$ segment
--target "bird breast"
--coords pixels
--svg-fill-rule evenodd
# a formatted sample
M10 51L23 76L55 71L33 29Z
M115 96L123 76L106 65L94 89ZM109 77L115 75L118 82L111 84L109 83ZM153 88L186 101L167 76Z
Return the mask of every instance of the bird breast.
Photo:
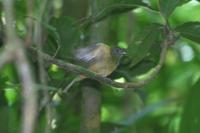
M112 55L111 57L111 52L110 50L112 49L105 47L101 47L101 49L99 49L99 52L101 52L101 59L98 60L100 61L96 61L93 65L91 65L89 69L94 72L104 77L108 76L109 75L116 69L117 65L113 60Z

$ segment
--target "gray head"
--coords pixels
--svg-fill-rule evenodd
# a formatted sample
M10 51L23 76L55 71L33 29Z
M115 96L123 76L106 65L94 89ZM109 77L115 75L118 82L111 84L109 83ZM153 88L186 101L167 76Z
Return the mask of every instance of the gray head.
M111 48L111 55L113 59L116 63L119 63L120 60L122 56L123 56L127 54L125 50L126 49L123 49L118 47L115 47Z

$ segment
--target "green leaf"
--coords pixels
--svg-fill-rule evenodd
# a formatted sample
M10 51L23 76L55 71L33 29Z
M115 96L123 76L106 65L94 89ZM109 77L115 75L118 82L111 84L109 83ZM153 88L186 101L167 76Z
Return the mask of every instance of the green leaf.
M26 15L26 1L24 0L19 0L14 2L14 6L16 10L15 9L16 12L15 13L18 19L19 16L20 19Z
M6 85L6 81L8 81L8 77L2 74L0 76L0 92L1 90L1 89L5 87Z
M126 12L134 9L138 7L139 6L143 6L147 7L148 5L145 3L141 1L143 0L111 0L106 2L102 5L98 5L100 4L98 3L97 2L98 8L96 8L93 12L91 16L85 23L88 24L100 21L108 17L109 16L110 16Z
M12 106L14 102L16 102L17 97L17 93L15 89L13 88L6 88L5 91L5 96L7 100L9 106Z
M180 126L180 133L199 133L200 131L200 108L199 104L200 90L200 79L193 87L190 91L189 95L188 96L184 110L184 112L182 116L182 120Z
M190 0L159 0L158 4L160 12L162 13L165 18L168 18L176 8L176 7L180 6L185 3L189 1Z
M139 7L141 8L136 8L138 9L134 10L135 17L136 15L136 20L141 23L146 23L144 24L148 23L152 23L165 24L165 21L158 11L152 10L148 8L143 7Z
M140 75L145 73L149 71L149 69L155 66L155 63L151 61L145 60L144 60L140 62L130 69L131 73L130 71L131 75Z
M125 127L117 128L119 129L112 132L113 133L119 133L130 132L130 131L129 127L133 126L135 124L139 121L144 119L145 117L154 112L156 112L156 111L164 106L166 106L175 101L177 99L170 98L172 99L168 99L162 100L156 103L149 105L145 107L141 110L135 113L135 112L129 116L129 117L122 121L117 124L119 124L124 126Z
M79 40L80 40L80 32L78 28L74 25L74 21L71 18L67 17L63 17L61 18L56 18L52 19L50 25L48 25L44 26L48 29L49 40L48 38L48 44L45 48L45 51L49 52L50 50L52 54L52 50L54 55L57 49L58 51L58 56L64 58L66 58L71 52L75 45L77 45Z
M10 82L18 82L18 78L16 70L14 64L6 64L3 69L2 68L0 72L1 76L2 77L6 78L6 80L4 79L5 82L9 81ZM0 86L3 85L2 83Z
M136 34L133 43L129 46L128 50L128 54L130 58L131 57L132 62L130 66L131 67L132 67L146 57L146 56L151 53L148 53L152 46L153 45L157 44L158 38L161 35L162 29L163 28L158 25L152 25L144 28L144 30L139 33Z
M189 23L184 23L184 24L179 26L174 29L179 32L180 32L180 35L184 37L189 39L198 43L200 43L200 22L187 22Z
M169 19L170 25L171 27L175 27L178 26L187 22L200 22L200 3L196 1L191 1L187 3L176 9L170 17L170 21ZM191 14L192 12L192 16Z

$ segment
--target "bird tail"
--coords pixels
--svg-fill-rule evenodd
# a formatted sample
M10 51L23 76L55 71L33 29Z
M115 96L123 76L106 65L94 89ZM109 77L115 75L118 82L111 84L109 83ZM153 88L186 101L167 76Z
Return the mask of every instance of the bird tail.
M65 87L65 90L64 88L63 93L67 93L70 88L71 88L73 84L83 79L83 78L79 76L75 78Z

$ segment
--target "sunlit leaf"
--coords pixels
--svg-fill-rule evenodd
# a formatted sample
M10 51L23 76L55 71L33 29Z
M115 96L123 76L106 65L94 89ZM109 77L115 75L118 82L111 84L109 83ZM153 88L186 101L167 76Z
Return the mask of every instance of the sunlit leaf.
M180 35L184 37L189 39L198 43L200 43L200 22L187 22L189 23L184 23L184 24L177 27L176 26L176 31L180 32Z
M59 80L65 78L65 72L64 74L63 70L59 69L56 71L52 71L52 69L50 69L49 71L48 69L49 75L50 77L51 75L52 79L58 79Z
M134 13L137 18L137 21L145 23L155 23L164 24L164 20L163 18L158 11L152 10L148 8L142 7L136 9L135 8Z
M196 22L196 21L200 22L200 3L196 1L191 1L177 8L176 9L170 17L170 25L174 27L175 27L184 23L189 22ZM192 16L191 14L192 12Z
M10 106L16 101L17 97L17 93L15 89L11 88L6 88L5 91L5 96L7 100L9 106Z

